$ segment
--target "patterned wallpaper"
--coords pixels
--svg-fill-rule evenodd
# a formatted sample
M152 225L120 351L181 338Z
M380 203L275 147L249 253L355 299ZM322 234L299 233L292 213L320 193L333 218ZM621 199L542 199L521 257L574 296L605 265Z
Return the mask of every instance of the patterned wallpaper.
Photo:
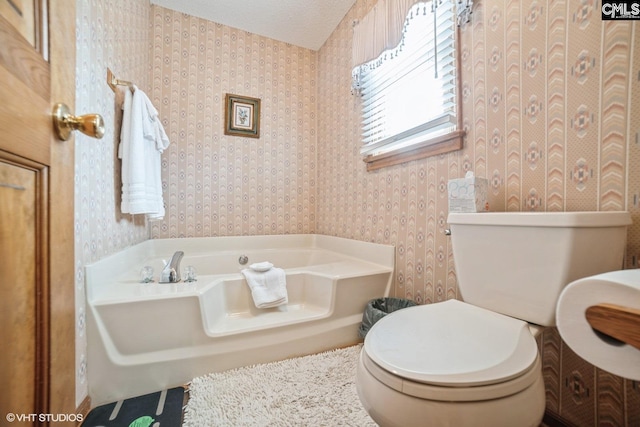
M106 83L106 68L110 68L118 78L135 82L137 86L145 91L149 90L151 57L149 34L150 8L148 0L92 0L77 2L76 60L76 114L99 113L104 117L106 133L102 139L97 140L75 132L75 210L76 322L76 401L79 405L87 394L85 320L86 316L84 278L84 266L149 238L149 231L144 219L120 213L120 161L116 158L122 112L123 88L116 95Z
M154 5L152 20L153 44L152 97L157 103L159 113L172 144L163 156L163 174L166 211L165 220L150 224L153 238L177 237L307 233L315 232L316 181L317 59L316 52L159 7ZM224 101L226 93L261 98L261 126L259 139L224 135Z
M628 22L602 22L594 0L519 1L476 0L472 23L461 28L463 119L467 135L464 150L367 173L359 152L359 99L350 94L352 24L371 8L376 0L358 0L318 53L151 5L147 1L93 0L78 3L78 110L103 112L108 134L99 142L77 137L76 251L78 308L78 399L86 396L83 284L83 265L148 238L287 233L319 233L395 245L398 249L394 293L424 304L458 297L456 276L449 241L444 235L447 213L446 182L470 170L490 180L493 210L631 210L635 221L629 232L627 266L636 268L640 245L640 176L629 172L640 167L640 148L636 139L640 127L639 70L640 31ZM115 157L120 101L103 81L107 65L121 78L135 81L155 102L172 144L163 156L163 182L167 212L164 220L146 225L143 220L119 215L119 165ZM572 353L552 328L539 341L543 355L548 408L579 426L640 425L640 386L590 366ZM223 132L225 92L262 99L261 139L226 136Z
M489 180L493 210L528 211L631 210L635 221L629 232L627 266L635 269L640 251L640 175L631 173L640 161L640 147L636 141L640 126L640 30L629 21L602 23L596 1L552 1L476 0L472 23L461 27L461 65L463 125L467 132L464 150L367 173L359 152L359 99L349 94L352 23L361 19L376 0L358 0L319 53L319 66L318 135L318 182L317 229L319 233L396 245L395 294L424 304L459 297L450 241L443 233L447 225L447 181L471 171ZM564 344L555 329L549 329L539 340L543 355L548 409L579 426L640 425L640 384L616 377L585 363Z

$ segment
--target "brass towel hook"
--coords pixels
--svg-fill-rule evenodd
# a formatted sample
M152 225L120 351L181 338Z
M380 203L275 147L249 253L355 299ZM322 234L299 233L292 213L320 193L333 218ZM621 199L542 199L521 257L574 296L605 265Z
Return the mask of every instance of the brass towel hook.
M79 116L72 115L68 107L65 104L59 103L55 105L52 113L54 129L59 139L65 141L69 139L70 135L73 130L78 130L87 135L99 139L103 137L105 132L104 120L100 114L90 114Z

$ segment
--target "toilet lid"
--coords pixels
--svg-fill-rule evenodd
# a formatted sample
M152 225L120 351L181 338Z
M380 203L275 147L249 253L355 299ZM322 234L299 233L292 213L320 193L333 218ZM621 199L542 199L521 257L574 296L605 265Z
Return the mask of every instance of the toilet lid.
M535 339L529 330L526 322L455 300L406 308L391 313L375 323L366 336L364 350L372 361L391 374L413 381L432 385L460 387L476 386L500 383L517 377L530 369L537 359L538 351Z

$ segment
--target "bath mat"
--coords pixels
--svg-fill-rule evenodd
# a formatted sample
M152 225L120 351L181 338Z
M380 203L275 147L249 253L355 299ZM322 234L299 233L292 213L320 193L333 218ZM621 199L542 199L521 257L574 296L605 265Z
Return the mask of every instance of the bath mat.
M358 427L377 426L361 406L355 387L356 368L361 345L272 363L241 368L219 373L215 373L193 379L189 387L189 399L185 411L183 427L217 426L224 427L251 426L351 426Z
M81 427L97 427L101 426L108 427L181 427L184 396L184 388L177 387L171 389L132 398L100 406L91 410L83 422Z

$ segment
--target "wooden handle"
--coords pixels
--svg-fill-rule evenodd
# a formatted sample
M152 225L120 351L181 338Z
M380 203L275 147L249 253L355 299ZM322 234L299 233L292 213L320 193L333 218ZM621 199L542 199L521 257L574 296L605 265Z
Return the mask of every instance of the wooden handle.
M587 320L593 329L628 344L640 350L640 309L636 309L607 303L601 303L587 308L586 313Z

